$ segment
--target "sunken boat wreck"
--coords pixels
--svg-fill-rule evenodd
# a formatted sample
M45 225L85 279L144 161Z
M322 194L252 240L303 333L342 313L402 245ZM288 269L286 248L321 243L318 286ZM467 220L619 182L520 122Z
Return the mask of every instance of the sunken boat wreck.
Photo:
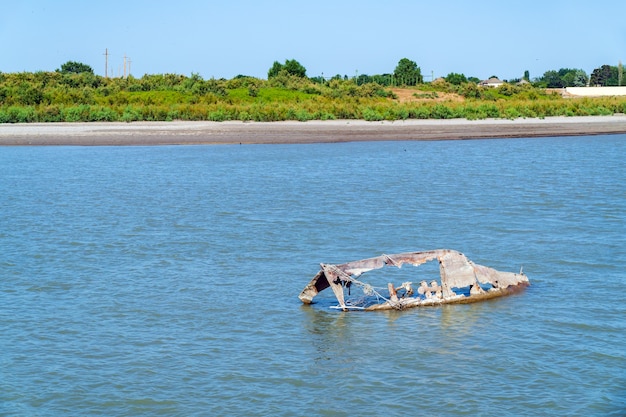
M338 265L320 264L321 268L299 295L300 300L306 304L311 304L318 293L330 287L339 303L337 307L344 311L353 310L400 310L410 308L448 304L470 303L508 295L522 290L530 284L527 276L523 273L502 272L486 266L475 264L460 252L448 249L414 252L386 255L350 262ZM413 282L403 282L398 288L392 283L388 283L387 288L377 288L362 281L359 277L365 272L389 266L400 268L406 263L417 267L430 261L439 261L439 279L423 280L414 289ZM364 296L350 297L352 287L361 287ZM347 290L349 297L345 298Z

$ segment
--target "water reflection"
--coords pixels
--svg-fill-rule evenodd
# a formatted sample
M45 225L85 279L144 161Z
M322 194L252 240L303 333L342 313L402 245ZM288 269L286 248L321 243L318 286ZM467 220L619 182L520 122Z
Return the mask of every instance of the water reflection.
M312 343L315 349L315 356L313 360L316 364L320 362L329 361L337 358L337 350L341 348L344 344L349 343L351 334L349 327L347 326L348 320L347 314L343 312L328 312L313 308L307 305L303 305L300 310L303 314L304 322L304 327L307 333L311 338Z

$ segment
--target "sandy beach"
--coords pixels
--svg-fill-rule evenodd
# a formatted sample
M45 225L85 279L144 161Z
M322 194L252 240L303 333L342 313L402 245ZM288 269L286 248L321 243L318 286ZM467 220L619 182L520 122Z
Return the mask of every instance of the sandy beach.
M0 124L0 146L32 146L55 145L102 146L127 145L256 144L323 143L359 141L452 140L589 135L626 133L626 114L609 116L555 117L540 119L520 119L510 120L496 119L469 121L464 119L442 120L418 120L371 122L357 120L262 122L175 122L91 123L56 123Z

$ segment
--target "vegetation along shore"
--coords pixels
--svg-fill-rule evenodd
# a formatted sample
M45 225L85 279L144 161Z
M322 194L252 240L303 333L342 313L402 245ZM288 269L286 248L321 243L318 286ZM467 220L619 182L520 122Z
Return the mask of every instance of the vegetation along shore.
M264 79L240 75L230 79L204 79L196 73L191 75L161 74L112 78L96 75L88 65L69 61L56 71L28 73L0 73L0 123L182 121L253 121L258 122L332 120L401 121L413 119L461 119L472 120L493 119L544 118L556 116L579 116L626 114L626 96L613 96L576 98L563 96L564 87L586 85L622 85L621 67L602 66L589 77L580 70L550 71L531 81L527 75L517 80L500 81L494 76L491 83L456 73L426 83L416 63L403 57L393 73L371 76L363 74L357 76L307 77L306 70L296 60L288 60L283 64L275 62Z

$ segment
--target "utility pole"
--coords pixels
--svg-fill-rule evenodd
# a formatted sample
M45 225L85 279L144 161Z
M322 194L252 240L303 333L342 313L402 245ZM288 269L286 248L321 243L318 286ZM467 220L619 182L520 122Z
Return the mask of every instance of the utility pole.
M128 74L130 77L131 73L131 62L132 62L129 56L128 58Z
M108 56L109 56L108 52L108 48L105 48L105 78L108 78Z
M127 77L126 72L126 62L127 58L126 53L123 58L124 58L124 78L126 78Z

